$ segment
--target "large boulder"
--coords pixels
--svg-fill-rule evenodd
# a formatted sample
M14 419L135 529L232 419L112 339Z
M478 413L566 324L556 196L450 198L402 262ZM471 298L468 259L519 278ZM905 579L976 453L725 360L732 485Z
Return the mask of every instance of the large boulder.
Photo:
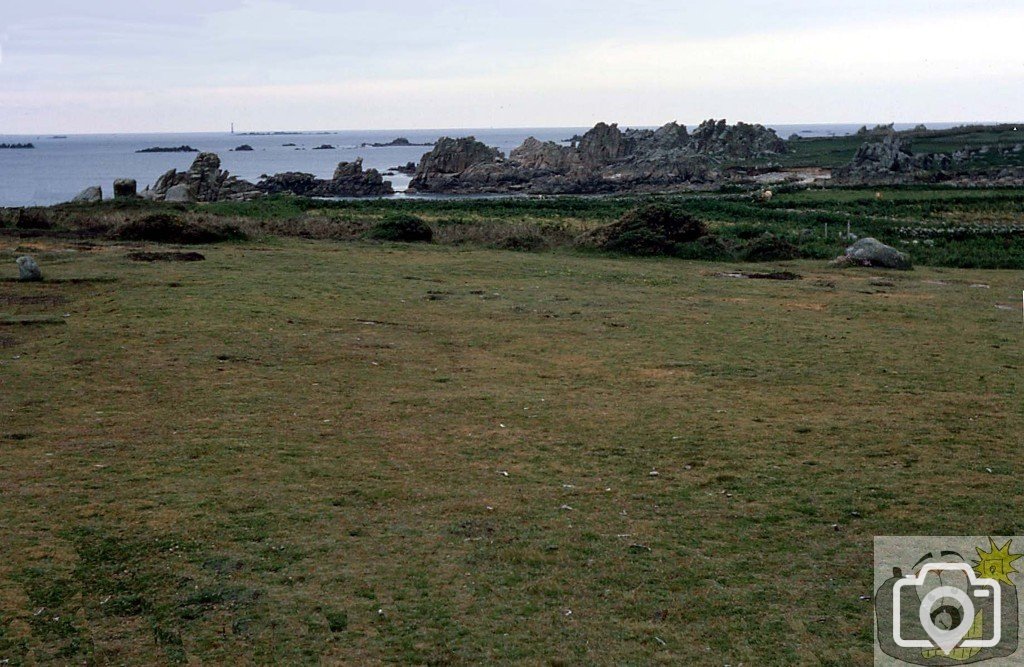
M83 190L71 200L74 203L93 203L102 201L102 190L101 186L90 186Z
M125 178L114 180L113 186L114 198L117 199L133 198L137 197L137 183L135 179Z
M41 270L36 261L31 256L22 256L15 259L19 270L19 280L27 282L41 281L43 278Z
M858 266L904 270L912 270L912 263L907 255L873 238L868 237L857 241L846 249L844 254L833 261L832 265L837 267Z

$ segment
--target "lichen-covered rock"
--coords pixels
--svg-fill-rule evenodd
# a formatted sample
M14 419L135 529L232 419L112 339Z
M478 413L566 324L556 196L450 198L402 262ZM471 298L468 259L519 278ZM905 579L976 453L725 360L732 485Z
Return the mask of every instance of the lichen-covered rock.
M838 267L861 266L902 270L912 270L912 263L907 255L873 238L869 237L857 241L846 249L845 253L832 262L832 265Z
M19 270L19 280L27 282L41 281L43 278L41 270L36 261L31 256L22 256L15 259Z
M83 190L71 200L74 203L93 203L102 201L102 190L101 186L90 186Z

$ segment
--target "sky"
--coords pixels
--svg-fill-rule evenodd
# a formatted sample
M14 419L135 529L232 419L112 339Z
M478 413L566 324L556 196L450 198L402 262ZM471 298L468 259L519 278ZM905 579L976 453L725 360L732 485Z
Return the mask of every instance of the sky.
M483 0L356 2L341 0L213 0L137 1L0 0L0 134L221 131L234 123L238 131L524 127L582 127L602 120L635 126L658 125L673 119L690 125L710 117L766 123L1024 121L1024 3L1019 0L861 0L857 1L723 0L714 3L673 0Z

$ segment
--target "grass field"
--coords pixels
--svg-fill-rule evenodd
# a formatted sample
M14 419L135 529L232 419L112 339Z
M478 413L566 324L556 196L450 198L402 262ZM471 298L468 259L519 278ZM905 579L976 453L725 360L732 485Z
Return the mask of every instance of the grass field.
M16 245L38 258L49 280L38 284L0 282L0 657L6 664L343 663L456 664L513 661L541 664L865 664L872 658L872 536L882 534L1019 534L1024 531L1020 425L1024 414L1020 272L925 268L907 273L827 269L821 260L753 266L436 246L377 245L275 238L203 247L204 263L128 262L124 245L6 237L0 243L0 264L13 276ZM718 277L736 268L796 270L804 280L781 282Z

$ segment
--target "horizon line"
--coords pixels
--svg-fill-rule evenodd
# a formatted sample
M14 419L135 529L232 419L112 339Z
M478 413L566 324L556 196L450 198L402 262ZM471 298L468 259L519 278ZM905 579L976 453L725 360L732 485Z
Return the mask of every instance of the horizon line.
M591 125L535 125L503 126L407 128L357 128L335 129L241 130L235 129L233 136L281 134L296 134L359 132L443 132L455 130L462 131L482 130L487 131L544 129L549 130L575 130L595 127ZM1012 120L959 120L903 121L898 120L885 122L867 121L765 122L749 122L767 127L778 126L823 126L836 125L867 126L892 124L899 125L946 125L959 126L1013 124L1019 122ZM8 134L0 132L1 137L35 137L42 138L58 136L123 136L165 134L232 134L231 130L148 130L125 132L82 132L52 131ZM660 127L667 123L658 125L600 121L630 129L647 129ZM703 121L695 123L679 123L686 127L698 127ZM732 123L748 122L737 120Z

